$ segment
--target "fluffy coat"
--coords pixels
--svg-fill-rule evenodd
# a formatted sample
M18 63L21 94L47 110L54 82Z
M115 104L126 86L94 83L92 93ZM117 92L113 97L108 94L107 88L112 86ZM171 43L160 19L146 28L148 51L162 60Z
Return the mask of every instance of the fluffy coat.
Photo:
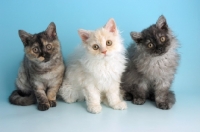
M131 100L135 104L141 105L141 104L145 103L146 99L148 98L155 101L158 108L165 109L170 109L175 102L175 97L173 92L169 90L171 86L178 64L179 58L177 51L178 44L177 39L173 36L172 32L168 26L166 20L164 16L160 16L157 23L144 30L140 33L136 32L131 32L131 37L136 43L129 46L127 55L129 60L126 71L123 75L122 81L121 85L122 89L126 91L125 100Z
M121 76L125 69L126 58L125 57L125 49L122 42L119 32L113 19L110 19L104 27L99 29L95 31L91 31L80 29L79 34L83 42L67 60L67 66L68 68L65 74L65 78L62 86L59 91L59 93L62 97L67 103L72 103L77 101L86 99L87 106L87 110L92 113L99 113L102 107L100 106L101 101L107 102L108 105L115 109L126 109L126 103L122 100L120 92L120 88ZM106 97L106 101L104 100Z
M65 68L61 52L60 45L59 41L57 37L55 24L52 22L45 31L34 35L28 33L22 30L19 30L19 35L24 45L25 56L19 69L18 76L16 80L16 84L17 90L13 91L9 98L10 103L17 105L21 105L24 106L33 104L37 102L38 104L38 109L43 111L49 109L49 107L56 107L56 95L60 86L61 86L63 78Z

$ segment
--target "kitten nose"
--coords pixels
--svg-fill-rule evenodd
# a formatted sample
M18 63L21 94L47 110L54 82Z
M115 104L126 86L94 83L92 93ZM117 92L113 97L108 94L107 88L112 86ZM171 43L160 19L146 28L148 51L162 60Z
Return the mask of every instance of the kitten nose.
M107 50L101 52L104 54L106 54Z
M164 48L160 47L157 49L160 50L162 52L164 50L162 49Z

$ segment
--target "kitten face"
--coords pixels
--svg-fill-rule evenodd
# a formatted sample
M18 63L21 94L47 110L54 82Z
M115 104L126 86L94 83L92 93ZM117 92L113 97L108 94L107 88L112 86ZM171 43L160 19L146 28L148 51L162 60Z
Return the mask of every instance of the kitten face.
M143 50L147 53L151 55L155 55L156 56L161 55L167 52L169 48L170 44L170 39L167 34L168 34L168 28L165 17L164 16L160 16L157 22L157 23L142 31L141 33L131 32L131 36L135 42L136 42L138 47L142 47Z
M86 46L89 52L94 55L104 56L109 55L115 50L116 47L117 49L116 41L115 43L115 38L111 32L110 34L107 30L103 29L98 30L93 32L91 32L90 37L86 42L87 44Z
M26 31L19 30L19 35L24 45L24 47L26 55L29 59L29 60L39 62L48 62L55 53L56 55L58 48L59 50L59 43L57 39L56 32L56 28L54 23L50 23L46 31L36 34L32 35L28 33L24 32Z
M110 19L104 27L95 31L89 31L81 29L79 30L79 34L86 48L89 52L91 54L96 56L105 57L111 55L113 55L111 54L119 49L118 38L118 33L116 25L113 19Z

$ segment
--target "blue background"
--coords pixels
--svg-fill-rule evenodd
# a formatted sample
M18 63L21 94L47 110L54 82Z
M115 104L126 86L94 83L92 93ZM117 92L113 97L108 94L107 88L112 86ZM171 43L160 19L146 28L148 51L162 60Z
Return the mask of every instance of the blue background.
M0 130L3 132L24 131L35 132L46 131L50 132L75 131L111 131L115 132L128 131L153 131L172 132L183 131L200 132L200 40L200 1L196 0L187 1L179 0L128 0L118 1L120 0L103 0L95 1L89 0L57 1L47 0L49 1L32 0L28 1L22 0L15 1L1 0L0 9L0 100ZM85 102L80 102L72 104L67 104L62 101L58 101L57 107L44 112L38 111L36 105L33 105L25 107L12 105L8 103L8 97L15 88L14 82L22 59L24 54L23 49L23 45L18 35L18 30L21 29L31 33L37 33L46 29L50 22L54 21L57 27L57 31L62 47L63 55L65 59L81 41L78 35L77 30L81 28L89 30L94 30L103 26L110 18L114 18L124 40L126 48L132 41L129 33L132 31L140 31L155 23L161 14L165 16L169 26L177 37L180 43L179 52L181 56L180 64L172 87L176 94L177 102L171 110L164 111L156 108L154 102L147 101L144 105L140 106L134 105L128 101L128 109L123 111L114 110L104 105L101 113L96 115L87 112Z

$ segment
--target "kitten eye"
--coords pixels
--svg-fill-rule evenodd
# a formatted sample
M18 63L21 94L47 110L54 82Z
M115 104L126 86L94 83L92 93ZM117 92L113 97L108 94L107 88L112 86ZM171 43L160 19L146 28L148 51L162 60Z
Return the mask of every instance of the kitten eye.
M38 51L38 48L34 47L36 48L34 48L31 50L35 53L38 53L39 49Z
M165 37L161 37L160 40L161 42L165 42Z
M151 44L150 42L148 45L149 48L152 48L153 46L152 42Z
M99 46L96 44L95 44L91 47L95 50L99 49Z
M106 43L107 46L111 46L112 45L112 41L111 40L107 40Z
M53 47L49 44L45 46L47 47L46 48L49 50Z

